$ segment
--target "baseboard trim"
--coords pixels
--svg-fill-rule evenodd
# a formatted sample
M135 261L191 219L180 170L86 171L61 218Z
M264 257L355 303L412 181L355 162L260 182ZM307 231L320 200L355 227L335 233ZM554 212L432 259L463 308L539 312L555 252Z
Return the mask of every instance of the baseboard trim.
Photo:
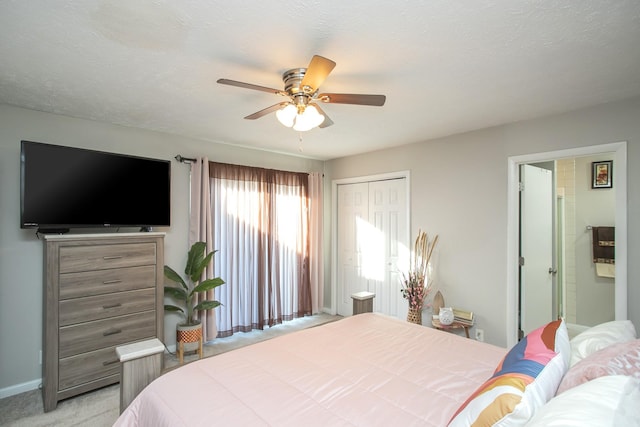
M0 399L8 397L30 391L40 388L40 384L42 383L42 379L38 379L31 381L27 382L0 389Z
M331 315L337 315L337 311L335 309L328 307L323 307L321 311L323 313Z

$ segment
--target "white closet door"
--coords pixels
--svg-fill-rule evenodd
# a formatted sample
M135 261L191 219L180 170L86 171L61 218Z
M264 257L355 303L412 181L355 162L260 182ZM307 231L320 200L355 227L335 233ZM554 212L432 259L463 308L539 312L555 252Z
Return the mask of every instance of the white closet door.
M400 257L407 254L405 238L407 226L406 203L406 182L404 178L343 185L338 185L338 218L337 231L338 263L337 268L338 314L347 316L352 314L353 303L350 294L362 291L370 291L376 294L374 301L374 311L402 318L406 316L406 308L400 293L400 272L397 264Z
M408 254L401 242L406 232L406 206L405 183L404 179L395 179L391 180L369 182L369 222L372 227L372 233L367 247L371 248L371 256L366 258L364 271L368 272L369 290L377 295L374 301L374 310L390 315L402 318L406 317L406 304L401 296L400 289L401 274L398 264L401 254Z
M352 315L353 307L351 296L353 293L368 290L367 282L361 271L362 254L361 239L358 235L363 233L362 226L368 223L368 183L357 183L338 186L338 239L337 243L338 255L337 275L338 285L337 311L339 315L348 316Z

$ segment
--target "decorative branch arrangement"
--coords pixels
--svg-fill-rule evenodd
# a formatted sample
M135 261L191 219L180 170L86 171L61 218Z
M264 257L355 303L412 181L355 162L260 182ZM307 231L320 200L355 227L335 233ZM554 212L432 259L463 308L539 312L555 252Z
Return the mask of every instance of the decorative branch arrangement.
M409 300L409 309L422 310L426 299L430 292L432 287L432 280L428 275L429 265L433 252L438 240L437 234L432 241L429 241L427 233L420 229L414 245L414 256L412 265L407 275L403 275L402 287L401 291L404 298Z
M418 236L415 243L414 260L414 268L423 278L427 276L428 268L433 252L438 240L438 235L435 236L432 242L429 242L427 233L419 230Z

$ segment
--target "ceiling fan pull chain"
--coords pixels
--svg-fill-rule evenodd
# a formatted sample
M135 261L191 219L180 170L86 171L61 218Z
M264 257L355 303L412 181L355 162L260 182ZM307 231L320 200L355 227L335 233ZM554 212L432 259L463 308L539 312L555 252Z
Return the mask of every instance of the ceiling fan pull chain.
M303 152L302 141L303 143L302 133L303 132L299 132L299 152Z

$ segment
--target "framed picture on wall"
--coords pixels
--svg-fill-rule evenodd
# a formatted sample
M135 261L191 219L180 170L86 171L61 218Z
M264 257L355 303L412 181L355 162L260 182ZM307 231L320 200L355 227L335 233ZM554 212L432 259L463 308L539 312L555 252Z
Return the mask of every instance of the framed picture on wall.
M612 188L612 180L613 176L612 174L613 160L605 161L592 162L592 189L605 188Z

